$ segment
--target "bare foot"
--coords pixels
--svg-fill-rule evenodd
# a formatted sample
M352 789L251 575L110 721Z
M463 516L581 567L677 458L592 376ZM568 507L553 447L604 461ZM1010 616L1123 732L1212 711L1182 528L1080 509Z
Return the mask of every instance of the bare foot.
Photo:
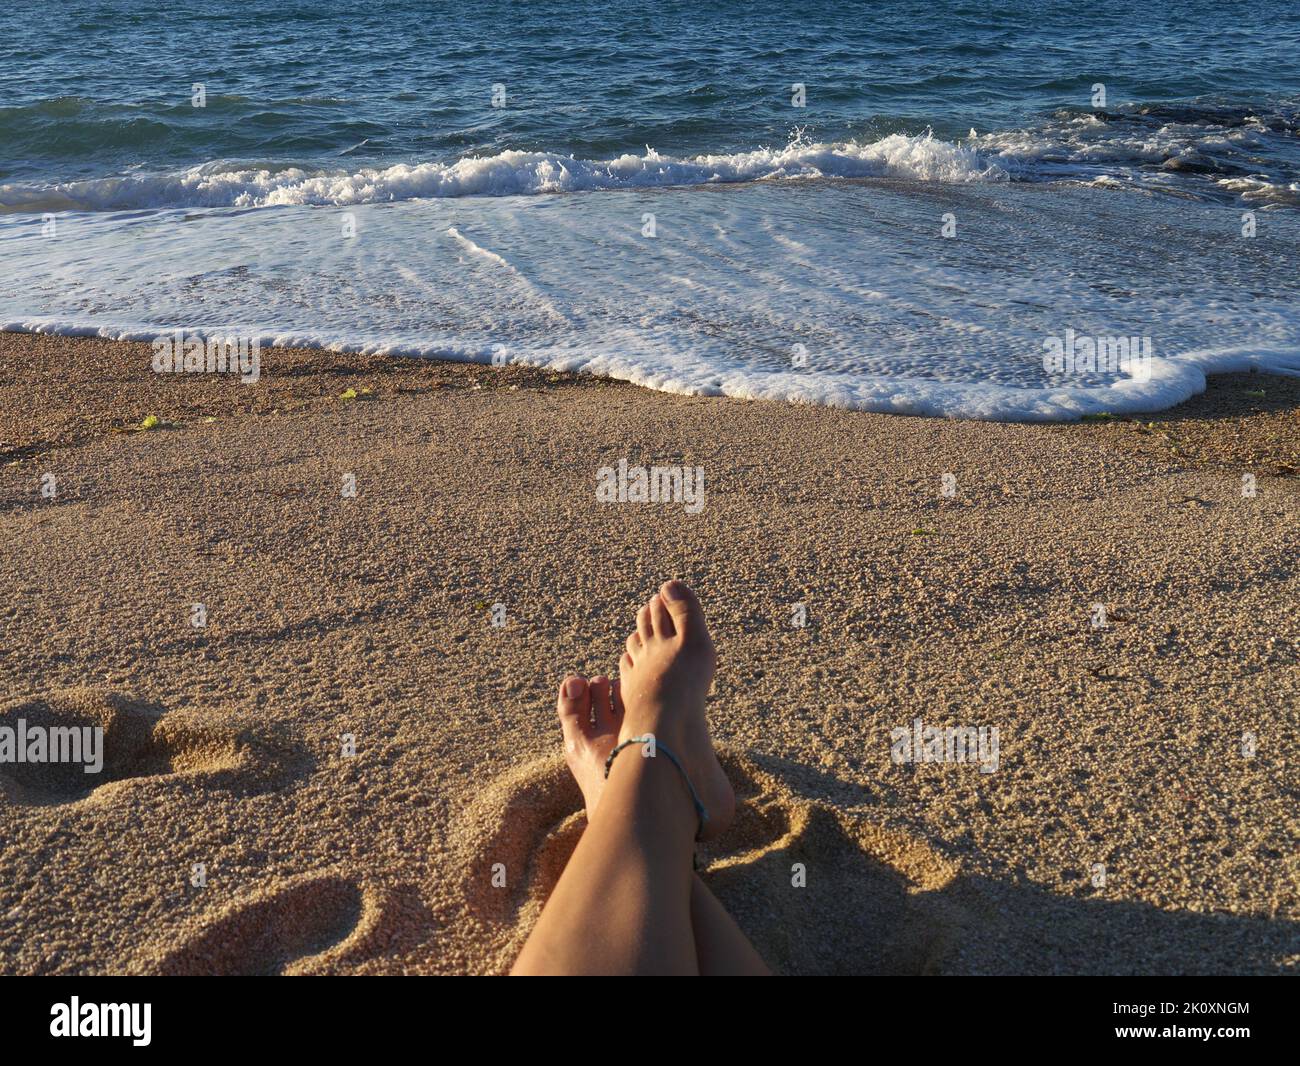
M579 675L571 675L561 684L557 708L563 734L566 761L583 795L588 820L592 817L605 783L605 761L617 741L622 715L621 707L616 707L609 677L597 676L588 681Z
M627 649L620 661L620 693L623 712L618 741L650 732L680 759L708 814L700 838L713 839L727 827L734 813L734 793L714 753L705 718L705 700L716 668L716 655L698 599L682 581L666 581L659 592L637 613L637 628L627 640Z

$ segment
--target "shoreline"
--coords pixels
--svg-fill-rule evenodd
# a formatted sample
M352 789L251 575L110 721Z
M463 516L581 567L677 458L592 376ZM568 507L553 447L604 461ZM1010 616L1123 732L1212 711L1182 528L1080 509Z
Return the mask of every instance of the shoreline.
M0 801L0 971L10 973L196 972L499 972L509 964L582 821L559 760L553 688L567 670L612 671L635 604L667 575L700 589L721 656L709 717L745 804L733 832L708 855L709 884L781 972L1050 973L1291 973L1300 918L1293 716L1299 701L1300 378L1216 375L1205 393L1160 414L1085 423L970 422L661 393L614 381L527 369L264 348L261 382L151 373L148 343L0 333L0 644L0 716L107 722L106 781L86 795L56 780L5 781ZM704 467L708 494L702 509L597 502L597 472L620 461ZM999 769L891 761L891 730L924 725L999 729ZM788 887L794 861L810 871L803 897ZM57 474L57 498L39 496L45 472ZM202 630L188 623L194 602L207 609ZM495 863L508 871L504 890L489 884ZM358 494L341 498L340 477L352 474Z
M339 399L330 389L335 382L366 381L371 393L357 396L362 401L450 388L509 389L567 386L632 389L679 399L840 410L863 417L978 424L986 421L737 398L663 392L610 377L516 365L504 366L412 356L335 351L326 348L264 347L272 383L271 397L254 395L261 381L241 382L236 374L158 374L151 371L151 343L47 333L0 331L0 464L30 457L52 448L86 443L108 432L130 432L151 414L166 421L168 403L184 416L284 414ZM1196 464L1199 458L1257 466L1278 477L1300 476L1300 446L1290 416L1300 404L1300 376L1251 370L1207 375L1207 389L1178 404L1158 411L1126 415L1085 416L1077 421L987 421L989 425L1064 427L1128 424L1138 433L1156 432L1169 438L1170 451ZM40 394L60 404L61 425L48 426L22 403L22 378L33 377ZM1223 435L1195 431L1206 420L1239 419L1231 449ZM115 370L109 382L101 378L105 364ZM229 390L235 384L251 391L247 397ZM1187 437L1194 446L1180 449L1179 435Z

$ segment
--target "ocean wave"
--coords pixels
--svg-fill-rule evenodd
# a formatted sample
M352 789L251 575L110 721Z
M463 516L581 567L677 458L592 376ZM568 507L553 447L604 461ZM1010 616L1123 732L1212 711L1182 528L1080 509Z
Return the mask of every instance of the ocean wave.
M603 160L587 160L545 152L506 151L490 156L471 156L451 163L430 162L346 171L314 171L301 168L246 168L235 164L211 163L168 174L138 174L53 184L0 184L0 211L92 211L176 207L257 207L291 205L352 205L426 198L521 195L733 183L775 179L836 177L851 178L881 177L940 182L1007 181L1008 173L996 160L966 146L927 135L894 134L869 143L809 144L796 141L780 149L760 148L746 152L678 158L652 150Z
M1300 103L1290 98L1243 104L1199 101L1118 105L1109 109L1060 109L1027 126L987 131L947 140L933 133L883 129L840 142L815 142L797 129L788 145L712 154L672 155L652 149L591 158L551 151L485 149L461 158L379 164L340 158L376 150L370 139L383 131L360 124L328 124L329 154L314 154L318 136L303 136L299 158L263 153L302 110L338 102L331 99L305 98L258 106L240 117L241 145L228 143L229 157L182 169L128 168L119 175L60 181L18 181L0 186L0 212L89 211L203 207L342 206L432 198L528 195L819 178L882 178L945 183L1066 181L1173 191L1198 198L1282 207L1294 205L1300 178ZM102 139L138 148L199 136L179 122L180 108L150 118L136 108L104 107L82 97L64 97L24 108L0 109L0 134L16 121L33 138L46 147L88 135L84 123ZM183 158L199 147L201 139L174 153ZM232 106L233 97L219 97L213 107ZM52 117L71 124L46 128Z

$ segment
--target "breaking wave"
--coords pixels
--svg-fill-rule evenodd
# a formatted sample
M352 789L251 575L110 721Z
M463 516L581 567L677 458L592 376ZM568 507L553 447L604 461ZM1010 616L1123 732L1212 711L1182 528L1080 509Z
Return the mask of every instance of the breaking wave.
M603 160L587 160L545 152L506 151L489 156L334 172L282 166L250 167L226 163L210 163L173 173L129 175L52 184L0 185L0 209L15 211L94 211L181 207L257 207L291 205L352 205L430 198L519 195L733 183L773 179L833 177L846 178L882 177L939 182L1006 181L1009 175L998 162L971 148L926 135L894 134L870 143L806 144L797 141L781 149L761 148L739 153L676 158L648 148L642 155L626 154Z

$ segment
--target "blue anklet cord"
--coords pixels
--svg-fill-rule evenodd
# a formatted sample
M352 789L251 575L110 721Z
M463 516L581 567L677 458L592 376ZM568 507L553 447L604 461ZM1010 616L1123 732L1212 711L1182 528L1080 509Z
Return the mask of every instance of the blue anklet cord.
M605 776L607 780L615 757L625 748L633 744L654 742L654 751L663 753L678 770L688 789L697 814L698 826L695 839L699 840L708 819L707 811L702 803L694 786L678 758L651 734L646 734L641 736L629 738L616 746L610 753L605 763Z

